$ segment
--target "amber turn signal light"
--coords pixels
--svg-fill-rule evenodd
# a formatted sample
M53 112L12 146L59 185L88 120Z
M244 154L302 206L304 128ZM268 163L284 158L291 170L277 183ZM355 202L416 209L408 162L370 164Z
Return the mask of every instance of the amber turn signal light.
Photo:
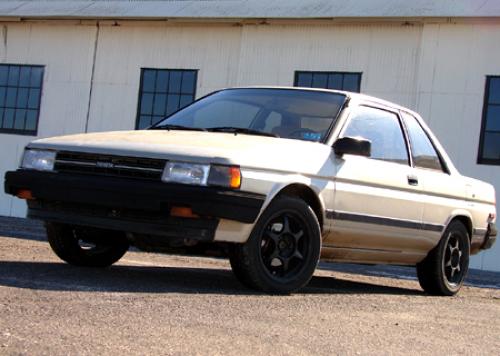
M173 206L170 211L170 215L175 217L192 218L198 218L199 216L193 213L191 208L189 207L185 207Z
M31 191L27 189L20 189L19 191L18 189L16 196L21 199L29 200L33 200L35 199L33 196Z
M230 187L236 189L240 188L241 184L241 172L239 168L240 167L231 167L229 168L230 172Z

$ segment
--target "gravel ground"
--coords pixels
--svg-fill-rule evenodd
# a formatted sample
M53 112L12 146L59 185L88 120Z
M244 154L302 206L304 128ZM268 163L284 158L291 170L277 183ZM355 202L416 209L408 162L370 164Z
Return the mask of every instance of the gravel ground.
M39 226L23 226L17 231L8 233L0 228L0 354L51 354L175 354L409 354L500 354L500 290L465 286L456 298L431 297L422 293L416 281L352 273L346 270L318 270L308 287L295 295L283 297L261 295L243 287L233 277L227 262L223 260L160 255L130 252L115 266L101 270L72 267L60 262L41 238Z

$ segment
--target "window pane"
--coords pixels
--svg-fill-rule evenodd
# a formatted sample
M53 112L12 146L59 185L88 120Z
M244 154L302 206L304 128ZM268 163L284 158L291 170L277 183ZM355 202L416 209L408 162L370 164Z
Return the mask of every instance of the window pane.
M180 99L180 103L179 107L182 108L186 106L192 102L193 100L193 96L191 95L181 95Z
M155 84L156 71L154 70L144 70L143 72L142 91L154 92Z
M17 88L8 87L7 90L6 100L5 105L7 107L14 108L16 103L17 89Z
M3 107L5 105L5 101L6 89L5 87L0 87L0 107Z
M40 90L38 89L30 89L29 97L28 102L28 108L33 109L37 109L39 108Z
M165 117L161 116L153 116L152 121L152 123L153 125L157 123L163 119Z
M166 94L156 94L155 97L154 101L154 105L153 114L156 115L162 115L162 117L165 113L165 111L167 96Z
M329 89L342 90L342 82L343 76L340 74L333 74L329 75L327 88Z
M0 85L7 85L8 79L8 71L9 73L8 66L6 65L0 65Z
M321 88L326 89L327 87L327 83L328 75L323 73L317 73L313 75L313 78L312 87L317 88Z
M500 133L494 132L485 132L484 137L483 158L487 159L498 160L500 159Z
M149 116L140 116L138 125L138 129L144 129L150 126L151 126L151 117Z
M488 103L491 104L495 103L496 104L500 104L500 78L495 78L493 77L489 79L489 92Z
M344 75L343 86L343 90L354 92L359 92L360 90L358 83L359 83L359 74L346 74Z
M18 91L17 96L17 100L16 107L19 108L26 108L28 103L29 89L25 88L20 88Z
M166 114L167 116L178 110L180 97L179 95L172 94L168 96L167 103L167 110Z
M487 110L486 119L486 130L491 131L500 131L500 104L499 106L495 105L496 106L490 105Z
M438 155L428 136L414 117L406 113L402 113L408 129L408 132L411 145L414 164L416 167L425 168L443 171L443 169Z
M360 86L361 73L330 72L296 72L296 76L297 80L295 84L297 86L319 88L324 88L356 92L360 92L359 84Z
M178 71L172 71L170 72L169 89L169 93L180 93L181 84L182 72Z
M20 75L19 86L28 87L30 86L30 76L31 68L26 66L22 66L20 70Z
M39 67L32 67L31 70L31 75L30 86L33 87L39 88L42 86L43 68Z
M10 66L9 68L8 85L11 86L16 86L18 85L20 69L18 66Z
M17 65L0 64L0 108L2 115L0 115L0 129L9 130L16 130L12 133L27 131L31 134L36 131L40 101L41 87L43 79L43 72L44 68L39 66Z
M348 126L343 134L344 137L349 136L353 137L358 136L362 137L371 141L371 158L404 164L409 164L408 159L408 154L405 141L398 118L395 114L382 110L366 107L358 107L349 122Z
M164 70L160 70L157 74L156 83L156 92L166 93L168 89L169 74L168 71Z
M296 86L303 87L311 87L312 85L312 74L310 73L298 73L297 76L297 81Z
M154 96L155 95L151 94L144 93L142 96L140 112L142 113L140 114L152 114L153 104L153 100Z
M4 113L3 128L9 129L13 128L14 118L15 110L13 109L6 109Z
M15 117L14 128L17 129L21 130L24 129L24 122L25 120L26 110L17 109L15 113Z
M180 105L185 106L194 100L196 85L196 71L192 70L147 69L142 69L142 84L139 95L139 114L137 118L137 128L142 129L146 128L170 114L178 110Z
M36 110L27 110L26 117L25 129L28 130L32 131L36 130L37 120L38 111Z
M195 80L195 78L196 72L192 71L187 71L183 73L182 79L182 83L181 92L185 94L190 94L194 92Z

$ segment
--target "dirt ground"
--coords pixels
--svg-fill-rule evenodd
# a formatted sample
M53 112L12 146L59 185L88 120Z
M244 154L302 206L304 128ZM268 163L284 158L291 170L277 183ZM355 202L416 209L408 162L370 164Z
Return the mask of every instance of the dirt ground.
M130 252L116 265L107 269L89 269L73 267L60 262L53 254L46 242L12 237L0 237L0 355L35 354L59 355L76 354L88 355L105 354L227 354L242 355L265 354L309 354L320 355L343 354L500 354L500 289L465 287L456 298L431 297L422 293L416 281L360 275L335 271L319 270L307 288L292 296L269 296L256 293L240 285L233 276L226 261L222 260L172 256Z

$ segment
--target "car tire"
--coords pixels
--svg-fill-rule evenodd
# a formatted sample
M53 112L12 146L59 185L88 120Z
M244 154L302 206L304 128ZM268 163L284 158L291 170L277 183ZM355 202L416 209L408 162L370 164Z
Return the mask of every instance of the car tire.
M306 285L310 280L319 261L321 246L321 232L317 217L311 208L303 200L293 197L284 196L278 198L271 203L258 220L246 244L237 244L233 246L233 251L230 255L231 266L237 278L246 286L272 294L288 294L298 290Z
M460 289L463 283L468 271L470 251L470 242L468 230L461 221L451 221L439 243L428 255L424 260L417 265L417 273L419 282L424 291L432 295L449 296L455 295Z
M79 227L68 225L52 223L46 223L46 228L48 240L52 249L59 258L72 265L90 267L107 267L118 261L128 250L129 244L123 232L90 228Z

